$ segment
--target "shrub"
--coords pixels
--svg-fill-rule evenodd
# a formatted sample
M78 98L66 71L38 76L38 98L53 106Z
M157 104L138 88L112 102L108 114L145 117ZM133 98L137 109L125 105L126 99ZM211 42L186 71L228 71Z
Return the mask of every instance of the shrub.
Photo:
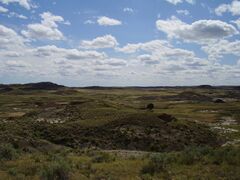
M0 160L12 160L16 158L17 154L16 150L15 150L11 144L3 144L1 145L0 146Z
M151 111L152 110L154 109L154 104L150 103L151 104L148 104L146 108Z
M17 174L17 172L15 168L12 168L8 170L8 173L13 176L16 176Z
M67 180L69 179L69 175L70 167L67 163L62 160L60 161L55 161L48 164L50 165L45 166L42 171L41 175L41 179L44 180Z
M165 171L166 165L166 161L163 155L155 155L153 156L152 156L147 164L142 167L141 172L143 174L148 174L153 175L157 173L161 173L161 172Z
M230 147L227 147L223 148L217 149L213 151L208 155L208 160L209 158L211 163L219 165L225 163L225 164L234 165L240 165L240 153L239 148Z
M93 156L92 161L93 163L97 163L110 162L115 160L115 158L111 155L107 153L101 152L99 152Z
M203 156L203 154L200 148L193 147L189 147L187 148L182 152L181 153L179 159L180 164L189 165L195 164L194 163L199 161Z

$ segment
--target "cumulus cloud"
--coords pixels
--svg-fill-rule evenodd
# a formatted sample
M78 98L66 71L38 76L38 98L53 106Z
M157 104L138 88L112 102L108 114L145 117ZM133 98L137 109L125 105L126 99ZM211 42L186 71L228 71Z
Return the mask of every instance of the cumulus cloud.
M224 13L229 12L233 15L240 15L240 1L236 0L235 0L230 4L222 4L218 6L215 10L215 13L219 16L220 16Z
M174 17L170 19L157 21L157 26L159 30L164 32L171 38L183 39L187 41L198 42L204 41L209 39L214 41L201 44L203 51L207 53L208 59L198 58L193 51L176 47L167 40L154 40L146 42L132 43L120 47L116 38L109 34L91 39L80 41L80 47L74 48L61 48L55 45L49 45L37 47L38 43L34 43L35 47L31 46L31 39L48 39L53 40L65 38L59 29L60 24L68 24L61 16L57 16L50 13L43 13L41 16L41 22L33 24L29 24L25 30L26 34L22 31L22 35L7 26L0 25L0 56L2 61L0 61L0 75L17 74L17 76L21 75L20 71L28 75L32 75L37 78L41 75L46 75L47 79L57 76L62 80L64 76L76 77L76 81L70 83L81 82L85 79L87 85L104 82L104 77L106 85L113 85L112 83L127 85L132 84L150 85L145 82L155 85L164 81L167 85L177 83L189 84L205 82L214 78L213 83L223 82L224 78L240 78L239 64L233 66L220 64L220 61L208 61L213 59L217 60L228 54L235 55L238 60L240 56L240 43L237 39L231 41L226 38L234 35L239 32L233 26L225 22L214 20L201 20L188 24ZM111 51L111 56L97 49L114 47L115 53ZM239 20L231 21L237 24ZM119 81L116 81L115 77L119 77ZM56 35L55 30L61 33ZM18 73L12 73L12 71L18 71ZM39 31L42 27L45 30ZM54 33L49 33L52 29ZM135 73L132 74L133 68ZM121 58L116 58L122 55ZM119 54L121 52L126 54Z
M45 46L39 47L34 51L35 56L45 57L49 57L49 56L53 57L64 58L74 60L91 59L102 59L107 57L108 56L104 53L102 53L95 51L82 51L75 49L71 49L59 48L53 45L49 45Z
M186 16L190 14L188 10L177 10L177 13L181 15L185 15Z
M2 56L5 57L3 56L10 58L18 57L23 56L23 53L15 51L9 50L11 51L6 51L0 52L0 56Z
M202 47L202 48L208 55L210 60L215 60L215 61L220 59L225 55L234 55L240 57L240 41L238 40L230 42L231 41L225 40L220 40L220 41L213 43L208 44Z
M18 68L23 68L31 66L27 63L23 61L19 61L11 60L12 61L7 61L6 60L5 65L10 68L15 68L13 69Z
M118 44L117 40L116 39L116 38L111 35L107 35L99 37L98 37L92 40L83 40L80 45L80 48L89 49L94 49L109 48L113 48L117 46Z
M125 46L121 48L116 48L116 50L121 52L128 53L134 53L140 50L148 52L158 52L167 55L176 54L177 52L178 56L180 53L191 55L192 55L192 52L190 51L183 50L171 47L173 46L171 45L170 45L168 41L160 40L154 40L152 41L151 41L143 43L132 44L128 44Z
M13 3L17 3L21 6L29 10L33 7L31 3L31 0L0 0L1 3L5 4L9 5L7 4Z
M141 49L142 43L138 43L136 44L127 44L126 46L119 48L121 47L117 47L116 50L120 52L127 53L134 53L138 50Z
M231 21L231 22L236 24L240 30L240 18L234 21Z
M161 63L159 61L159 60L154 59L153 60L152 55L146 54L144 54L139 56L138 55L137 59L144 63L148 65L153 65Z
M195 0L164 0L172 4L176 5L180 3L186 2L192 4L196 3L195 2Z
M0 13L7 13L9 10L1 6L0 7Z
M52 13L48 12L43 12L45 13L40 14L41 18L42 18L41 23L30 24L27 26L27 30L23 30L22 33L24 36L30 39L36 39L43 40L41 39L58 40L62 40L64 39L64 35L63 34L58 28L58 23L66 23L63 17L54 15Z
M116 50L121 52L128 53L133 53L137 52L139 53L143 52L145 54L138 55L137 59L146 64L152 64L150 65L159 64L161 60L162 61L169 60L176 60L176 61L184 59L191 59L195 58L195 56L194 52L178 48L175 48L166 41L158 40L152 40L154 41L144 42L146 43L128 44L121 48L116 48Z
M122 25L122 22L116 19L111 18L104 16L100 17L99 17L97 21L97 23L101 26L113 26Z
M127 65L126 60L122 59L114 58L110 58L109 60L108 58L106 62L105 60L105 63L111 66L114 66L117 67L115 66L119 67L126 66Z
M162 40L154 40L152 41L147 42L143 43L139 43L133 44L130 43L126 45L125 46L120 48L120 47L115 48L117 51L125 53L134 53L141 50L144 51L148 52L152 52L159 51L161 49L162 52L167 49L172 48L168 41Z
M11 12L7 15L10 19L10 17L14 17L22 19L29 19L27 17L21 14L15 13L16 12Z
M78 60L85 59L102 59L106 57L106 54L104 53L100 53L96 51L81 51L74 49L72 50L67 51L66 55L64 56L68 59L74 59Z
M3 49L17 49L22 48L26 45L24 45L25 39L20 36L12 29L2 25L0 25L0 48Z
M126 60L117 58L105 58L107 59L103 59L100 61L95 61L92 65L91 63L91 68L90 68L93 74L94 74L98 77L104 77L112 79L115 76L120 76L122 71L127 67L127 63Z
M170 18L172 19L162 20L157 20L156 23L157 29L167 34L169 38L177 38L189 41L196 41L196 42L216 39L220 39L225 37L232 36L239 33L234 26L225 22L218 20L199 20L192 23L193 24L188 24L183 22L177 18L175 17Z
M92 66L94 71L113 71L113 70L115 71L120 69L128 65L127 64L127 63L125 59L113 58L106 58L101 60L95 61L93 62Z
M158 73L164 75L171 75L176 79L180 78L178 77L185 79L186 81L188 77L198 77L197 79L199 80L199 75L206 75L206 72L212 67L210 63L207 60L203 59L196 58L194 59L189 60L171 61L162 61L158 64L156 66L156 73ZM191 76L188 75L192 74L191 75Z

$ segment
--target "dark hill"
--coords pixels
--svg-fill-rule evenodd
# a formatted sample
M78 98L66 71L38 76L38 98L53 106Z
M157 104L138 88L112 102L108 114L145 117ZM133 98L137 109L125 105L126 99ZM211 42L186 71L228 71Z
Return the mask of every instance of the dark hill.
M60 85L50 82L41 82L37 83L34 83L24 84L22 88L20 89L25 90L55 90L60 89L66 87L61 85Z
M200 87L198 88L205 89L212 89L214 88L210 85L201 85L197 87Z
M114 121L104 125L96 127L82 127L74 123L50 126L43 123L37 123L32 128L36 134L40 135L44 139L56 144L68 146L76 148L91 147L97 147L103 149L119 149L130 150L153 151L160 152L176 150L181 150L185 148L185 146L215 146L220 145L216 135L210 131L208 127L189 122L175 122L167 123L155 115L143 114L133 114L121 120Z

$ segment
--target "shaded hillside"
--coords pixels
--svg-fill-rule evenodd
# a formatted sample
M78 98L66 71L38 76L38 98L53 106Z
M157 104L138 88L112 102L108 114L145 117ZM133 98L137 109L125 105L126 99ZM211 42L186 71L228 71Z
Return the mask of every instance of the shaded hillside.
M24 84L22 88L20 89L25 90L56 90L62 88L64 88L64 86L49 82L40 82L38 83L34 83Z
M182 92L176 95L172 96L167 96L163 98L176 101L193 101L204 102L208 102L212 101L212 98L208 96L194 92L190 91L186 91Z
M164 151L181 150L188 146L218 146L220 143L215 133L210 132L208 128L201 125L197 125L196 123L182 122L177 121L175 122L167 123L154 115L148 114L131 114L127 118L112 122L96 127L82 127L77 125L77 123L73 123L58 125L47 125L43 123L35 123L32 128L40 137L54 143L76 148L91 147L97 147L103 149L123 149L130 150L153 151L159 152Z

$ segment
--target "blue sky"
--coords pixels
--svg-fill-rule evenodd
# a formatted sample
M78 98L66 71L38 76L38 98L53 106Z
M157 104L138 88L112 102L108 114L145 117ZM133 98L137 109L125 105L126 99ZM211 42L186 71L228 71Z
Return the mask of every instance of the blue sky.
M126 86L193 85L205 84L220 85L239 85L240 79L240 0L234 0L113 0L73 0L69 1L63 0L0 0L0 83L20 83L44 81L50 81L71 86L89 86L93 85L112 86Z

